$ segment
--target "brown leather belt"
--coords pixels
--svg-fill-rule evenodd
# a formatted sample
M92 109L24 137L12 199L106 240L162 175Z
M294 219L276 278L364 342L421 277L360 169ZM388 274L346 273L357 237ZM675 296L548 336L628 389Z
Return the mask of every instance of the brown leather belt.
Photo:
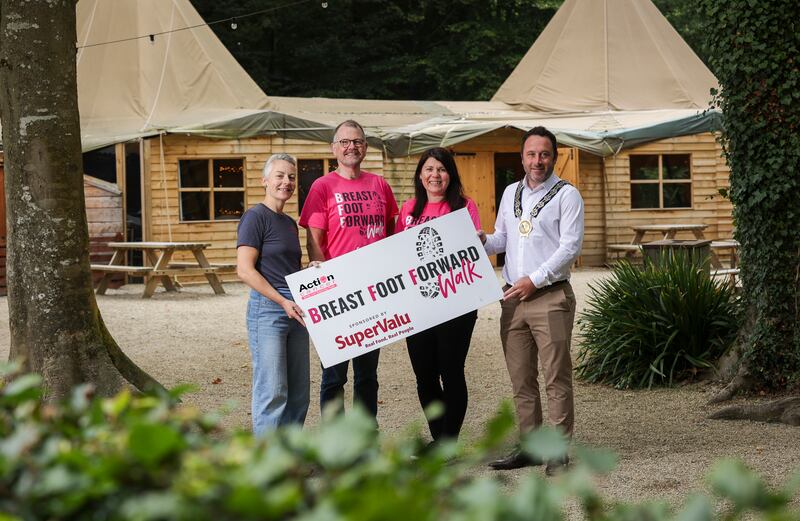
M549 285L542 288L537 288L537 291L545 291L557 288L561 286L569 283L569 280L563 280L557 281ZM502 288L504 292L513 286L509 284L507 284Z

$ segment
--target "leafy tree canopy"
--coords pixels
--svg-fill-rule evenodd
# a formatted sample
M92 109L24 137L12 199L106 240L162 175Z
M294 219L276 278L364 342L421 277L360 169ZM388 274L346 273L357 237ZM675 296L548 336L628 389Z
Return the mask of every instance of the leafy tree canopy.
M488 100L527 51L563 2L559 0L316 0L286 7L289 0L191 0L207 22L271 8L276 10L264 14L240 19L233 24L216 24L211 27L236 58L268 95L308 97L316 96L365 99ZM657 5L697 51L702 51L702 31L694 4L687 0L657 0Z

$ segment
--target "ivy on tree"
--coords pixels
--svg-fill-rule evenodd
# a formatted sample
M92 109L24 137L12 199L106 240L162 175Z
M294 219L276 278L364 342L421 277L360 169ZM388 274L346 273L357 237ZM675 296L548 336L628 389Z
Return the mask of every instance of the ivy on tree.
M738 376L719 398L728 398L742 388L753 387L776 391L796 389L800 380L800 90L800 5L794 0L777 0L767 3L744 0L703 0L711 65L721 85L714 102L724 113L722 138L726 157L731 169L730 190L737 239L741 242L741 273L749 319L741 331L739 349L741 364Z

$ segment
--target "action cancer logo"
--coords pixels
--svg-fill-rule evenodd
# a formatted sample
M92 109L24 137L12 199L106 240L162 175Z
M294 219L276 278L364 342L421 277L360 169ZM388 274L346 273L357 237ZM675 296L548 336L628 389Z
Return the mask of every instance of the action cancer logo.
M333 275L323 275L306 284L301 284L299 288L300 295L302 300L306 299L330 290L336 288L337 285L334 279Z

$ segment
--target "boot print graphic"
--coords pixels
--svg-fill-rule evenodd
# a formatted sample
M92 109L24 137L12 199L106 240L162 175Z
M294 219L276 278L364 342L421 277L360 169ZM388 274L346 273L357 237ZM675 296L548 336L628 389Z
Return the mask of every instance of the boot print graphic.
M444 250L442 240L439 234L433 228L426 226L418 233L418 239L416 243L416 247L418 258L424 263L433 261L444 254ZM439 288L438 281L430 280L426 282L421 282L418 286L420 292L423 297L433 299L439 295Z

